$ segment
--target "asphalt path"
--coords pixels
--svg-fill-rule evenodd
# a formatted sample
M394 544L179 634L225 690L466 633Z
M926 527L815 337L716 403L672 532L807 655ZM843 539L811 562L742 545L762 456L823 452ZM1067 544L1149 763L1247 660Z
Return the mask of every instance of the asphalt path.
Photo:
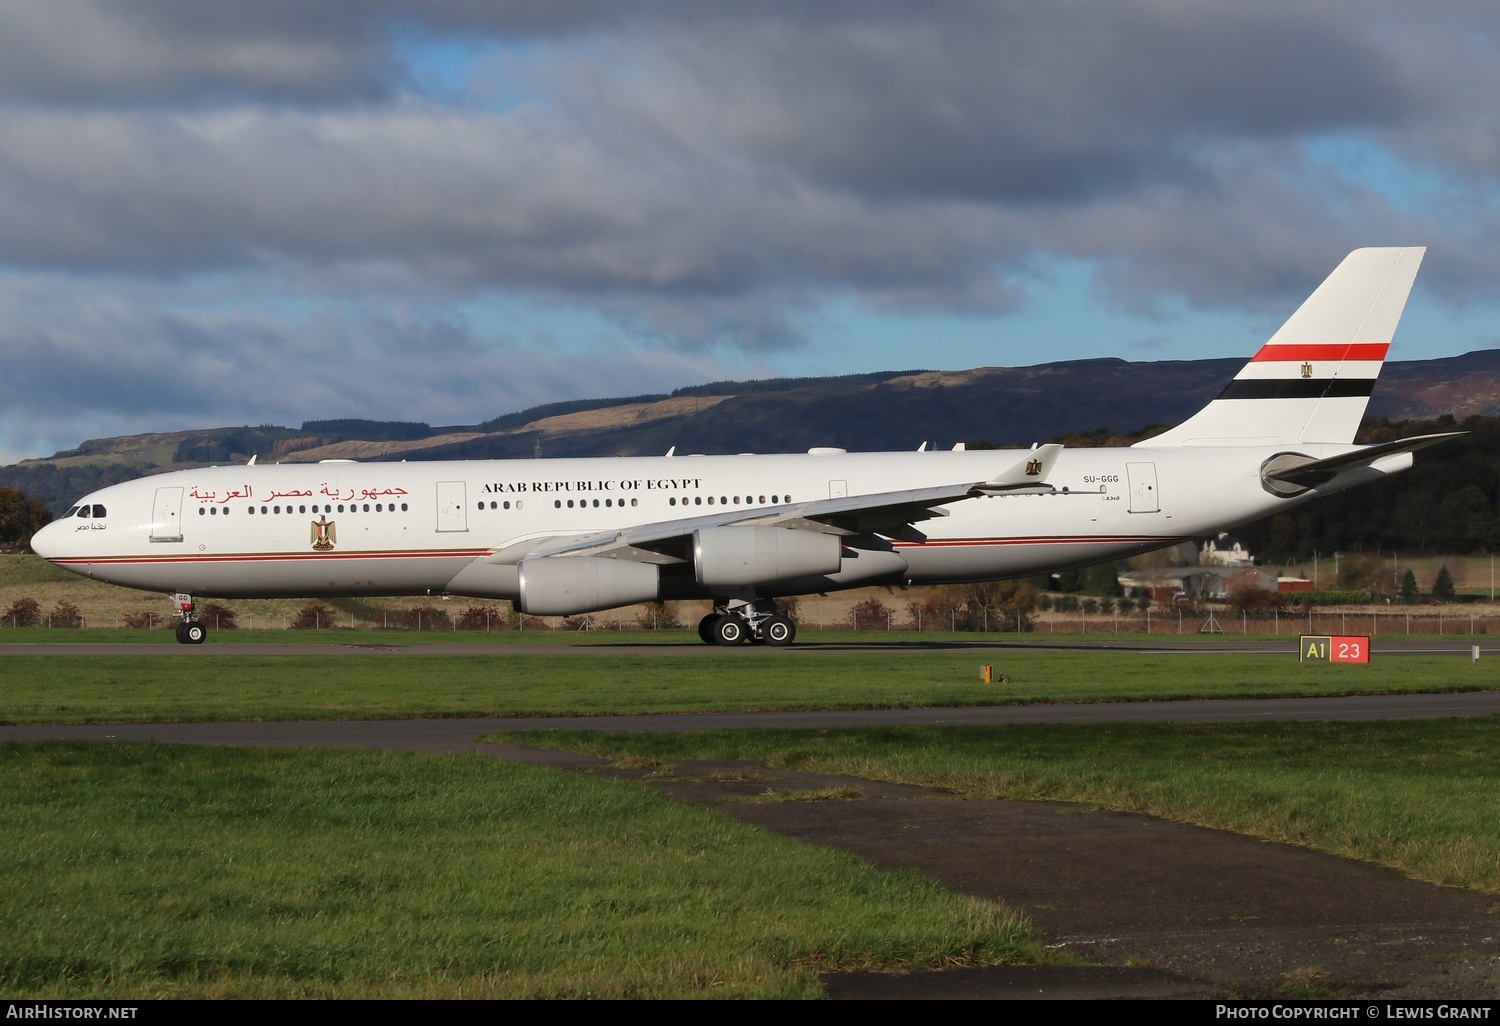
M1153 653L1295 654L1298 648L1296 636L1265 640L1221 638L1212 640L1109 641L1039 642L978 641L803 643L784 648L745 645L732 648L707 647L697 643L607 643L595 642L415 643L364 641L291 644L217 641L198 646L150 642L135 644L100 643L0 644L0 656L98 656L211 658L231 656L457 656L498 657L521 655L575 657L635 655L657 657L686 656L732 658L753 654L775 654L790 658L817 653L874 653L901 654L920 652L1087 651ZM1376 638L1372 645L1373 657L1442 654L1469 657L1473 646L1479 644L1482 656L1500 655L1500 647L1486 644L1471 636L1441 637L1419 635L1407 638Z
M1168 722L1366 721L1500 715L1499 690L1481 692L1244 700L1202 700L1119 703L1051 704L901 709L509 718L500 717L398 720L30 725L0 727L0 741L55 739L142 741L269 747L337 746L432 752L473 751L476 736L497 731L599 731L674 732L770 728L787 729L930 725L1075 724Z

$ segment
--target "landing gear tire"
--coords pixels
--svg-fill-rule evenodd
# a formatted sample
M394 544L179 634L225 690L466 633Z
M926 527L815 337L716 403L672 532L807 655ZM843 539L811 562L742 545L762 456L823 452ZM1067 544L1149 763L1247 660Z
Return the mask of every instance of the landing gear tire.
M708 644L715 644L713 631L716 622L722 614L710 613L701 619L698 625L698 634L703 643Z
M749 633L745 623L740 617L731 615L723 615L718 618L712 629L712 642L722 646L734 646L740 644L746 640Z
M178 624L175 631L177 641L182 644L202 644L206 638L206 629L200 621L188 621Z
M760 640L765 644L773 646L787 646L792 644L795 639L796 631L795 623L788 617L782 614L778 614L769 618L761 627Z

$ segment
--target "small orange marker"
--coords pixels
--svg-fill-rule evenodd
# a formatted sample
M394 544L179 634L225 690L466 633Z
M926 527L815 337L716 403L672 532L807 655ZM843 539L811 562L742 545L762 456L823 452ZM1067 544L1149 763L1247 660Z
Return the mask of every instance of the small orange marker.
M992 666L987 664L981 666L981 676L982 682L987 684L992 683Z

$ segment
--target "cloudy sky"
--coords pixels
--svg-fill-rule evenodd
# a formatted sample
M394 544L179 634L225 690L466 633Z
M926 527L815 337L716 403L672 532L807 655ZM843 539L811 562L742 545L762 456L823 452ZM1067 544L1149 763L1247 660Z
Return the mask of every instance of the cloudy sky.
M713 379L1025 364L1092 356L1169 360L1250 352L1352 247L1418 243L1431 247L1393 357L1418 358L1500 346L1500 6L1485 2L1007 2L608 0L260 0L246 5L183 0L0 0L0 462L47 453L89 437L135 431L356 416L463 424L551 400L660 391Z

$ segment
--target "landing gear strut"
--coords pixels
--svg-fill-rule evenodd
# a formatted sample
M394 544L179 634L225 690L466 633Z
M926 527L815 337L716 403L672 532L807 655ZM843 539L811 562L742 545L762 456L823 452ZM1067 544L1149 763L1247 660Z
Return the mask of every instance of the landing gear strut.
M698 625L699 636L707 644L734 646L748 640L753 644L781 647L793 644L797 629L791 618L780 612L773 600L761 599L753 603L742 601L716 604L715 610L703 618Z
M205 641L207 632L203 623L196 618L194 603L190 595L178 593L172 596L178 608L178 615L182 618L175 630L176 641L181 644L201 644Z

